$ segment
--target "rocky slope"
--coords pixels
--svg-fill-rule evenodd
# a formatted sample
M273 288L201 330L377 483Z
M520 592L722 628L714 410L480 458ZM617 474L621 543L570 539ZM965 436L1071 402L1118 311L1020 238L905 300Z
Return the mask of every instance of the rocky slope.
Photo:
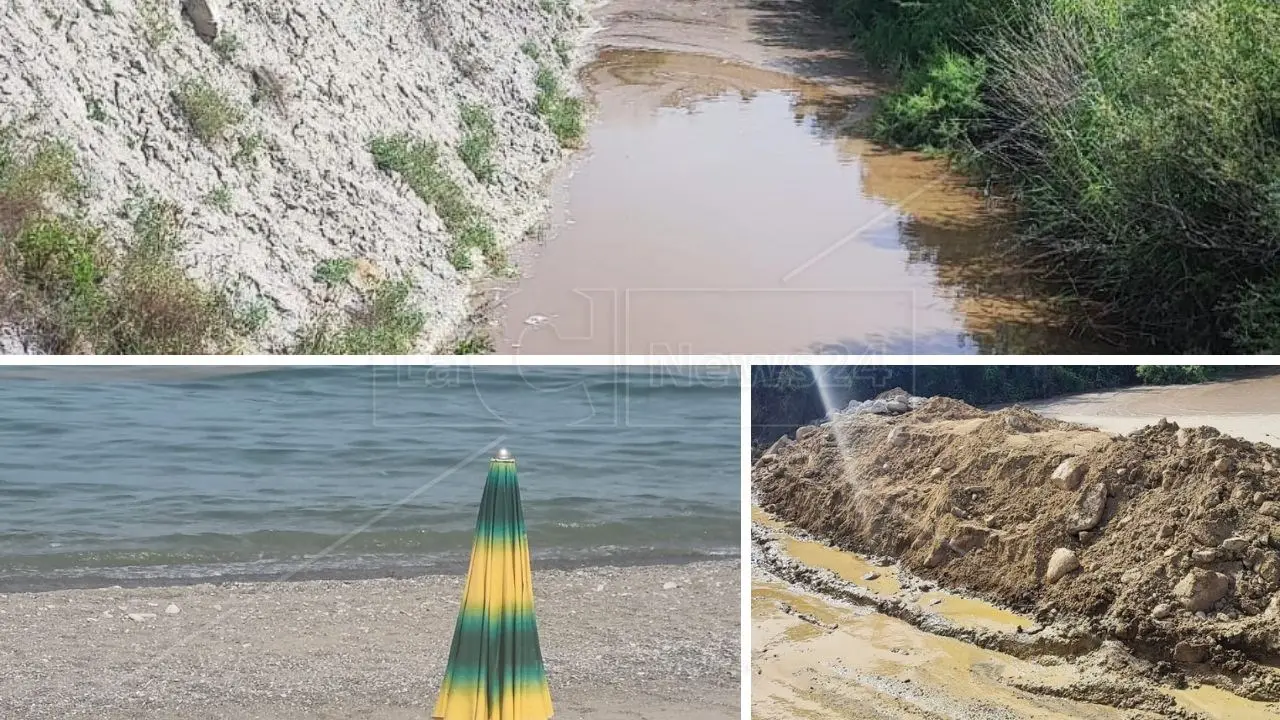
M1097 636L1120 641L1170 674L1211 672L1242 695L1263 701L1280 699L1280 678L1273 670L1280 647L1280 450L1222 435L1213 428L1180 428L1164 421L1122 437L1042 417L1019 407L988 413L945 397L894 404L899 414L840 414L823 426L801 428L795 441L784 438L758 460L751 477L760 505L801 528L845 548L897 558L910 571L953 588L966 590L1031 613L1044 624L1081 621Z
M579 131L565 100L574 92L574 49L586 22L580 0L318 0L302 4L260 0L5 0L0 10L0 240L8 270L0 332L8 352L52 350L47 326L82 316L30 300L34 282L49 305L48 262L33 263L32 206L90 225L117 256L139 239L140 202L168 209L182 238L174 260L184 274L234 310L238 350L297 350L300 335L310 337L363 321L376 341L311 343L324 350L449 351L468 312L472 281L504 269L503 251L541 221L544 178ZM56 157L65 150L79 183L34 182ZM99 342L88 332L69 344L72 351L129 351L129 341ZM101 270L96 287L110 286L113 270ZM76 255L64 247L53 253L54 259Z

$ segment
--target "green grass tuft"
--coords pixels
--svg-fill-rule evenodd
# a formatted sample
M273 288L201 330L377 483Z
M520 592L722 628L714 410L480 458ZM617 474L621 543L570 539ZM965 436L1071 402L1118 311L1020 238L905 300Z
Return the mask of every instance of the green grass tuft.
M567 95L554 71L541 65L534 81L538 91L535 101L535 111L544 119L563 147L570 148L580 146L585 130L584 120L585 106L581 99Z
M461 118L463 139L458 149L459 157L470 170L477 180L483 183L490 183L496 174L496 166L492 157L496 140L496 133L493 120L489 109L481 105L467 104L461 108Z
M197 138L208 145L213 145L222 140L228 130L242 122L245 115L244 110L237 105L206 80L199 78L187 78L180 83L174 95L177 104Z
M391 355L406 354L412 351L425 326L426 315L412 306L411 299L413 285L405 280L386 280L373 288L358 309L351 313L339 324L323 321L303 331L293 353L309 355Z
M355 270L356 264L354 260L349 258L337 258L324 260L318 263L314 269L313 276L316 280L330 287L335 287L345 284L349 279Z
M375 138L369 145L378 168L400 176L419 197L434 208L455 241L448 257L453 265L462 271L471 267L471 250L478 250L494 266L502 260L494 230L482 211L467 199L463 190L442 166L437 145L405 134Z
M225 185L221 185L208 193L204 200L207 205L225 214L229 214L232 209L232 196L229 188Z
M212 44L212 48L217 55L226 63L233 63L237 58L243 49L243 43L239 36L231 32L224 32L219 34Z

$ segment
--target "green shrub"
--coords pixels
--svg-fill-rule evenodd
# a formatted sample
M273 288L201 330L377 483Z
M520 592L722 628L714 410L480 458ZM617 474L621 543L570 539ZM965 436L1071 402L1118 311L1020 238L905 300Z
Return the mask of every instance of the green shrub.
M326 320L304 330L294 350L295 354L320 355L406 354L412 351L425 326L426 316L410 304L412 284L404 280L387 280L372 289L359 308L349 314L342 323L335 324Z
M944 50L909 73L904 80L902 89L888 96L874 120L874 133L878 139L906 146L924 148L957 148L980 125L985 109L980 95L986 70L985 61Z
M211 145L223 139L227 130L240 123L244 118L244 111L207 81L201 78L187 78L180 83L174 95L179 108L187 120L193 132L202 142Z
M318 263L314 269L313 276L316 280L330 287L334 287L345 284L354 272L356 265L355 261L349 258L326 259Z
M576 147L580 145L585 129L584 123L585 107L581 99L567 95L555 73L545 66L540 66L535 82L538 92L535 101L535 110L544 119L563 147Z
M494 230L482 211L467 199L463 190L441 165L438 146L434 143L421 140L405 134L375 138L370 144L370 150L378 167L385 171L399 175L418 196L434 208L455 241L448 258L459 269L469 269L471 265L471 250L478 249L491 264L498 264L501 260Z
M219 34L212 44L212 49L224 62L233 63L243 48L243 44L239 36L231 32L224 32Z
M1136 371L1139 378L1144 384L1153 385L1195 384L1208 382L1221 376L1221 368L1217 366L1167 366L1149 365L1151 366L1137 366Z
M1066 289L1100 321L1125 330L1131 344L1166 350L1216 352L1276 346L1274 290L1280 279L1280 86L1280 5L1266 0L946 0L904 4L893 0L819 0L818 5L877 61L903 73L902 88L883 102L872 123L878 138L911 147L951 149L988 184L1006 190L1018 204L1018 239L1034 256L1048 280Z
M468 104L461 108L462 141L458 149L459 156L479 182L487 183L492 180L496 172L496 167L492 155L496 141L496 133L493 120L488 108L480 105Z

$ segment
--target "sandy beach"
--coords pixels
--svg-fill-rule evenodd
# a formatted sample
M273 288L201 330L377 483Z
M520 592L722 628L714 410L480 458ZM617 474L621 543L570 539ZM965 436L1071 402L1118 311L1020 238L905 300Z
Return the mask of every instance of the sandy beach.
M124 589L117 587L0 595L0 717L38 720L42 718L280 720L359 718L395 720L428 716L442 675L462 589L463 577L433 575L406 579L248 583ZM687 564L535 571L537 614L557 718L603 720L675 718L726 720L739 717L739 560Z

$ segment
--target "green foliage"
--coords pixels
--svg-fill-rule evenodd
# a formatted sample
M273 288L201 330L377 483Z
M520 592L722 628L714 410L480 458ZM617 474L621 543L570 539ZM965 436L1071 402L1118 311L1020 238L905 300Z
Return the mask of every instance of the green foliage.
M232 208L232 196L229 188L225 185L221 185L210 192L205 196L205 203L209 206L216 209L225 214L231 212Z
M481 105L467 104L461 108L461 118L463 139L458 149L459 157L470 170L477 180L483 183L491 182L496 173L496 166L492 158L496 137L494 123L489 109Z
M237 140L237 149L232 158L232 164L243 167L252 167L256 162L259 153L264 144L264 137L259 133L252 133L240 136Z
M348 281L355 269L356 265L355 260L348 258L337 258L320 261L314 269L313 276L316 280L330 287L336 287L344 284Z
M568 40L558 37L553 40L553 47L561 63L564 67L568 67L571 62L572 45Z
M879 138L912 147L948 148L985 176L987 184L1007 189L1019 205L1020 239L1034 252L1048 275L1154 348L1206 352L1237 351L1280 346L1280 331L1274 330L1280 237L1280 42L1280 5L1266 0L949 0L905 4L891 0L817 0L822 9L880 63L903 73L903 87L884 102L873 122Z
M411 302L412 284L403 280L387 280L373 288L360 307L338 324L324 321L304 331L294 350L295 354L322 355L406 354L412 351L425 326L426 318L422 312L414 308Z
M132 354L230 352L236 343L237 320L224 294L202 288L179 267L177 253L181 248L182 218L176 205L145 199L135 207L132 230L121 253L105 240L103 229L83 220L56 212L48 200L73 201L83 188L74 170L75 157L69 146L53 140L39 140L24 150L12 128L0 129L0 291L4 316L34 329L44 349L54 353Z
M210 146L222 140L226 131L243 121L245 111L224 95L210 83L202 78L193 77L182 80L174 94L177 104L197 138Z
M491 338L482 334L472 334L467 337L458 343L454 350L454 354L459 355L468 355L489 354L493 352L495 348Z
M176 24L171 13L169 3L164 0L139 0L138 11L142 35L147 44L153 49L159 49L171 39L176 31Z
M239 36L232 32L221 32L212 44L212 49L224 62L233 63L239 54L243 49L243 43Z
M985 110L981 96L981 91L986 69L984 60L944 50L908 73L900 90L888 96L874 120L874 133L877 139L910 147L947 149L960 146L968 135L980 124Z
M544 119L563 147L576 147L580 145L585 129L584 121L585 106L581 99L567 95L557 75L545 66L540 66L535 82L538 92L535 101L535 110Z
M441 164L437 145L405 134L375 138L369 145L378 168L399 175L422 200L433 206L455 241L448 257L455 267L464 270L472 267L471 250L479 250L491 264L499 264L502 258L497 244L495 232L483 212L466 198L464 191Z
M1166 366L1151 365L1147 366L1137 366L1136 371L1137 375L1143 384L1152 385L1195 384L1208 382L1221 376L1222 368L1218 366Z

